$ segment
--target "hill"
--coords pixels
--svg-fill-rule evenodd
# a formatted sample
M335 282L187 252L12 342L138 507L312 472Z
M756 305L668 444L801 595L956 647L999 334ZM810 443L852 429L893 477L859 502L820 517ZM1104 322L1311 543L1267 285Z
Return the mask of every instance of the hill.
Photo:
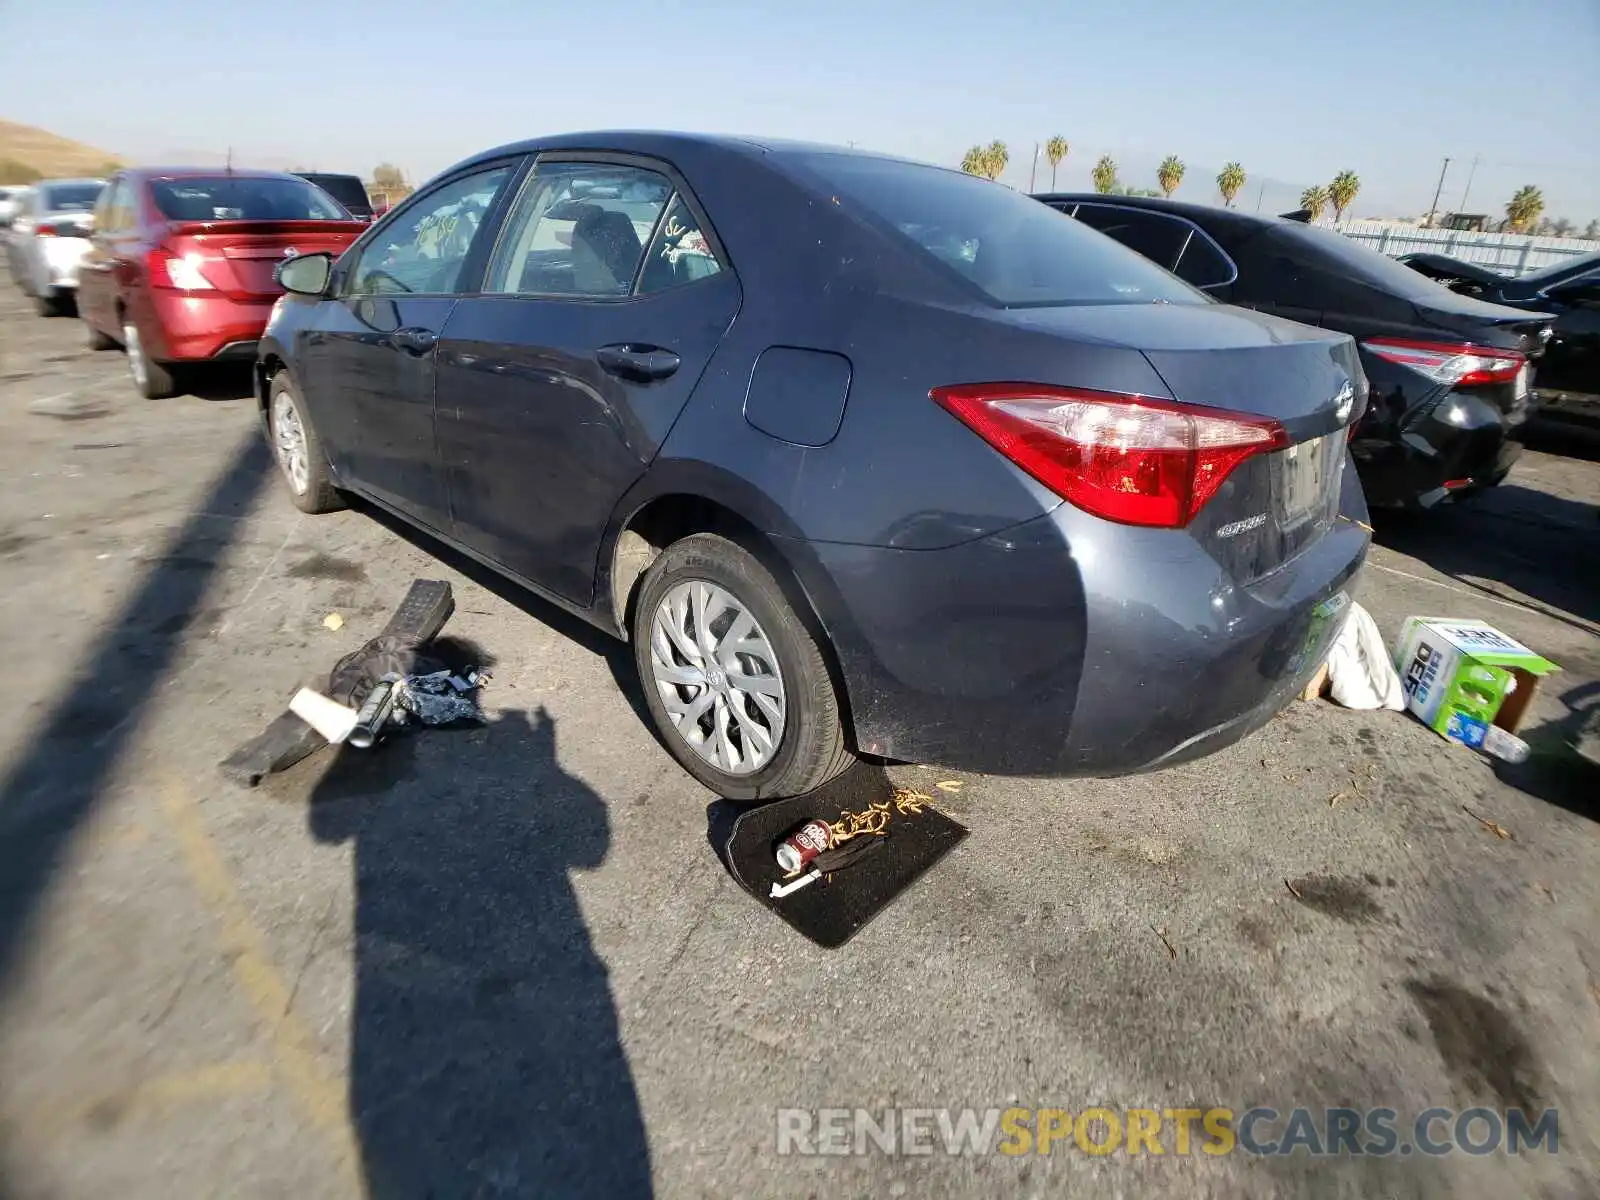
M104 170L107 165L119 161L115 154L58 136L42 129L0 119L0 164L14 163L37 170L43 178L64 177L96 174Z

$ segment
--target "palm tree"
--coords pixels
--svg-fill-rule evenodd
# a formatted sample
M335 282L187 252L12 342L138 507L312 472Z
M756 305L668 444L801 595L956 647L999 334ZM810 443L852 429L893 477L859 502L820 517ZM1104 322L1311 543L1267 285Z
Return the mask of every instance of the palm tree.
M1004 171L1009 161L1009 153L1004 141L994 140L984 149L985 167L985 174L991 181L997 180Z
M1329 203L1330 197L1327 189L1320 185L1314 185L1305 189L1300 198L1300 206L1309 213L1309 222L1314 224L1320 221Z
M1334 218L1336 226L1342 219L1343 213L1353 201L1360 189L1360 181L1358 175L1352 170L1346 169L1339 172L1330 183L1327 189L1330 201L1334 209Z
M1590 239L1600 239L1600 219L1591 219L1586 226L1583 233L1583 237Z
M1056 174L1059 164L1067 155L1069 151L1069 145L1065 138L1058 134L1049 138L1045 145L1045 153L1051 167L1051 190L1055 191L1056 181Z
M1575 224L1570 220L1563 217L1552 221L1551 231L1554 236L1561 237L1572 236L1575 231Z
M1094 188L1097 193L1111 194L1117 185L1117 166L1113 158L1109 155L1103 155L1096 164L1091 173Z
M1168 198L1181 184L1185 171L1185 165L1176 155L1168 155L1160 164L1157 171L1158 183L1164 197Z
M1238 161L1229 161L1215 179L1226 206L1231 207L1236 196L1243 187L1247 179L1246 173Z
M983 147L974 144L965 154L961 163L961 170L968 174L976 176L985 175L985 152Z
M1524 185L1514 195L1506 207L1506 214L1512 230L1520 232L1535 222L1543 211L1544 201L1540 189L1533 185Z

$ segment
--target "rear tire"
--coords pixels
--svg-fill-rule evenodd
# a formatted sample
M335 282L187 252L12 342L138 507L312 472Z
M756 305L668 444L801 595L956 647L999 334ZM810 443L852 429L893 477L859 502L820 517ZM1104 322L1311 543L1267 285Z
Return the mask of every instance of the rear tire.
M65 308L64 300L51 289L47 289L41 292L34 294L33 299L35 310L39 316L49 318L63 315Z
M274 377L268 391L268 431L273 450L292 502L300 511L310 514L333 512L346 507L343 498L334 485L324 449L287 371L281 370Z
M136 325L125 317L123 329L123 344L128 361L129 371L136 389L145 399L161 399L173 396L177 390L177 382L170 366L150 360L144 350L142 340Z
M772 573L750 552L723 536L702 532L673 543L652 563L639 587L631 631L639 680L661 739L689 773L721 796L740 801L785 797L810 791L842 772L853 761L843 730L840 702L817 637L795 611Z

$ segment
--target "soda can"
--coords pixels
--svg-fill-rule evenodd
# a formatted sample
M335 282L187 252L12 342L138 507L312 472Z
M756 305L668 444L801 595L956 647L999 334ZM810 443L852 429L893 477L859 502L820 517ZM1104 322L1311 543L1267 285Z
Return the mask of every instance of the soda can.
M826 822L813 818L797 828L777 846L775 853L777 863L785 871L790 873L802 870L820 853L829 848L832 838L831 828Z

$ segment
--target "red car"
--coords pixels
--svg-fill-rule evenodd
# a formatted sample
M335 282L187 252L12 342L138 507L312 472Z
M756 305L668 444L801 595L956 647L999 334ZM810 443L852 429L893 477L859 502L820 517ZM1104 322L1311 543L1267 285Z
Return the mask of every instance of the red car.
M274 269L283 259L314 251L337 255L367 228L321 189L293 175L264 171L139 168L117 172L102 192L95 210L90 250L81 264L78 303L92 349L124 345L134 385L148 399L169 396L179 389L176 376L186 364L233 360L254 361L257 343L281 289L274 280Z

